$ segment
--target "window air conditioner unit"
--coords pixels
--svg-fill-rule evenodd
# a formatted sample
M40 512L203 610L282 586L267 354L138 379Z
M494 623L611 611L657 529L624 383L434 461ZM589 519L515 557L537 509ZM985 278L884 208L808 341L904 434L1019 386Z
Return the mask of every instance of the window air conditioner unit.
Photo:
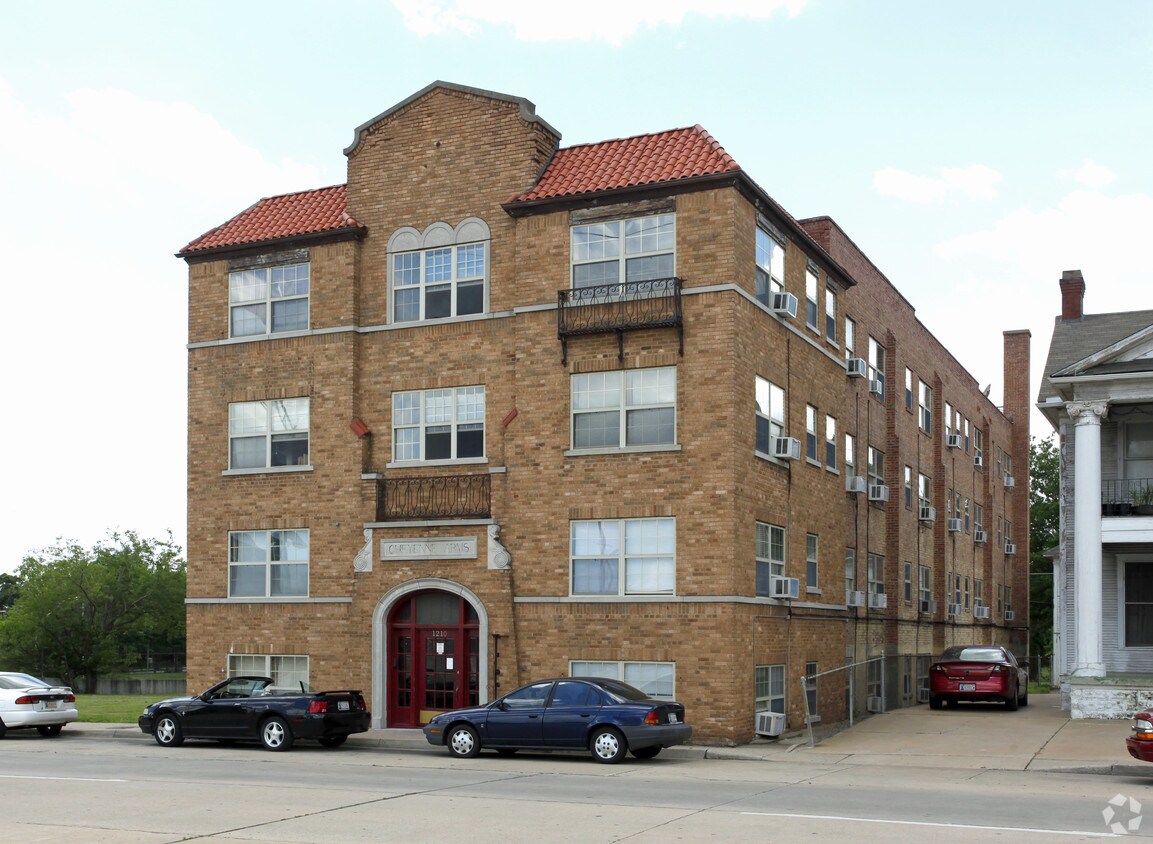
M884 711L883 698L879 696L867 696L866 708L869 713L880 713Z
M773 457L782 459L793 460L799 459L801 454L801 444L799 440L795 438L781 437L773 437L771 440L771 452Z
M1015 621L1015 612L1012 610L1006 610L1004 614L1005 621Z
M955 617L961 615L961 605L956 603L952 603L947 605L947 615Z
M868 500L872 502L888 502L889 498L889 490L887 486L882 484L873 484L868 487Z
M978 606L974 608L974 617L977 619L988 619L990 616L990 611L989 607L983 606Z
M960 434L951 433L946 435L946 446L949 448L961 448L962 444L962 435Z
M798 309L798 299L794 294L781 292L772 294L770 300L770 310L775 313L781 315L786 315L795 319Z
M846 605L849 607L865 607L865 593L862 591L847 591L846 596Z
M930 690L927 688L921 688L917 690L917 697L918 703L928 703L930 699Z
M935 600L922 600L920 603L920 612L924 614L935 614L937 611L937 605Z
M869 392L882 397L884 393L884 385L882 380L878 379L871 379L869 383Z
M785 718L784 714L770 711L761 711L755 713L755 733L759 736L773 738L779 737L783 733L785 726Z
M887 608L887 595L884 593L870 593L868 596L868 607L874 609L883 609Z
M930 506L919 506L919 520L925 522L934 522L936 517L935 507Z
M983 467L983 456L980 454L976 454L974 457L974 467Z
M1010 475L1006 474L1004 478L1004 487L1007 489L1011 489L1015 487L1015 479Z
M858 476L848 476L846 479L846 491L850 493L865 493L867 488L867 483L865 478Z
M868 364L864 359L856 357L851 357L847 359L846 369L848 377L862 378L867 376L868 372Z
M771 596L777 598L796 599L799 595L799 580L796 578L780 577L771 577Z
M973 538L975 543L985 543L987 540L987 535L985 531L981 529L974 530Z
M962 529L962 520L958 518L948 518L947 529L951 532L960 532Z
M1007 555L1015 555L1016 551L1015 543L1007 542L1004 548L1004 553Z

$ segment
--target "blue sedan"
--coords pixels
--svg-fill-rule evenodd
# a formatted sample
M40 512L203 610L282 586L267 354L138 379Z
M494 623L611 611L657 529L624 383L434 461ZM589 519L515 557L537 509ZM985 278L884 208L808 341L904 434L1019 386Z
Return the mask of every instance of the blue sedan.
M507 756L519 750L587 750L599 762L618 763L629 751L638 759L653 759L663 748L683 743L690 739L693 730L685 721L683 705L674 701L655 699L628 684L612 679L589 677L548 679L528 684L488 704L437 714L422 730L431 745L447 746L450 754L461 759L475 757L483 747Z

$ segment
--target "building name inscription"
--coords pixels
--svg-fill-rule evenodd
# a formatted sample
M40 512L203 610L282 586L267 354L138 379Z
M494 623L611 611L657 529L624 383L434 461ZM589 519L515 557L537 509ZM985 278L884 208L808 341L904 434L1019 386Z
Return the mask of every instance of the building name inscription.
M475 537L452 537L450 538L381 540L381 560L456 559L477 559L477 541Z

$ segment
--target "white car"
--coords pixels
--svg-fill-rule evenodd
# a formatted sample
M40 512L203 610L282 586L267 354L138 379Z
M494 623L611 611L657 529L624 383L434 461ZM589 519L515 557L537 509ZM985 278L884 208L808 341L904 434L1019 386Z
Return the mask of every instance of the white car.
M11 672L0 672L0 739L11 729L36 728L41 735L51 737L58 736L64 725L77 720L76 698L71 688L52 685L27 674Z

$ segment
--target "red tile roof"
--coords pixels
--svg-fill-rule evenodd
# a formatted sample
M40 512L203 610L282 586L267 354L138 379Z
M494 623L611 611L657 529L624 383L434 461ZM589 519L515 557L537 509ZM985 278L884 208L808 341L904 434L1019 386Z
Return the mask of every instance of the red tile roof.
M265 198L223 224L198 237L182 249L177 255L184 256L219 248L232 247L282 238L353 228L360 228L360 224L346 212L346 185L337 185L329 187Z
M598 191L654 184L681 179L740 171L740 167L712 136L700 124L692 127L559 149L535 186L527 192L511 198L508 202L521 202L584 194Z

